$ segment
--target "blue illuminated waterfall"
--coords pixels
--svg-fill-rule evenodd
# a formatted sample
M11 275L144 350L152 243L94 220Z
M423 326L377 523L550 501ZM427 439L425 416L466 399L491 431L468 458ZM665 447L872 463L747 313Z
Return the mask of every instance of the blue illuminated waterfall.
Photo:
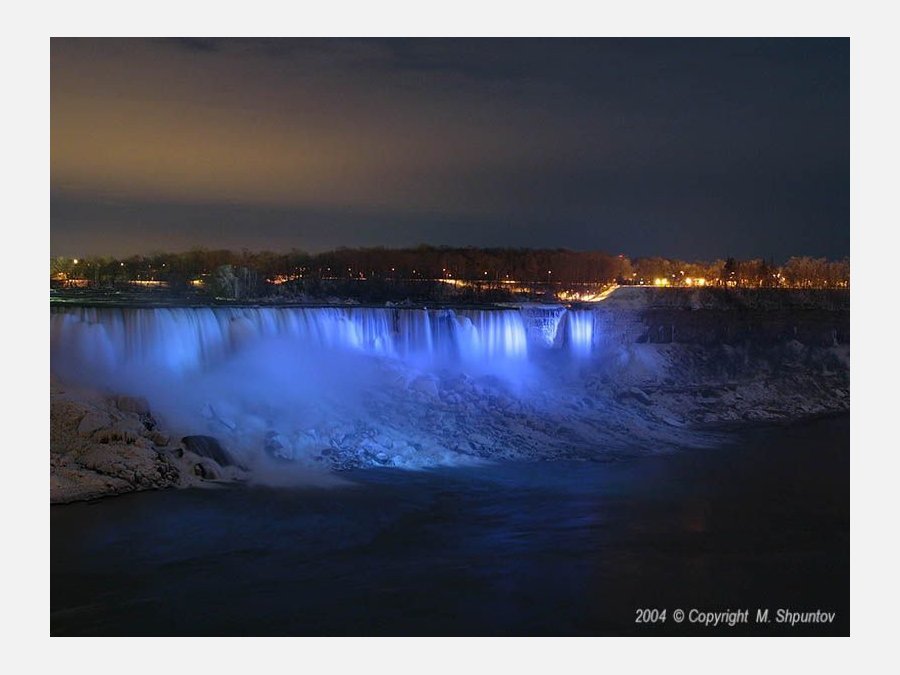
M571 310L565 312L562 316L556 332L556 344L578 358L584 358L590 356L594 342L593 338L595 319L593 312L588 310Z
M286 339L298 349L347 350L402 360L421 366L470 366L527 361L536 354L554 351L582 358L590 355L595 338L594 313L590 310L568 310L562 307L529 306L509 309L403 309L397 308L273 307L131 308L55 307L51 313L51 351L54 370L75 368L108 371L135 364L176 373L204 369L246 346L266 338Z
M374 465L414 468L469 461L466 457L542 456L571 449L575 432L559 437L558 430L580 416L595 421L596 408L581 387L586 362L600 366L597 311L538 305L504 308L421 309L389 307L91 307L51 305L51 372L60 383L118 395L138 395L147 398L155 417L173 437L200 433L214 436L249 467L272 457L341 468ZM585 424L585 447L595 442L592 424Z

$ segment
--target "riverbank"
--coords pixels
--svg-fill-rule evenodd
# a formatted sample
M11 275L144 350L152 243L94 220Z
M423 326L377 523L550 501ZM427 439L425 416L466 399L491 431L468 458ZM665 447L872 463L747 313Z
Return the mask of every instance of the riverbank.
M197 445L170 436L159 424L153 415L146 400L138 397L117 395L105 395L100 392L67 386L51 381L50 404L50 500L53 504L87 500L145 490L156 490L174 487L194 487L238 481L245 477L246 472L235 466L222 465L207 453L199 454Z
M577 293L566 292L565 287L548 285L544 292L531 296L508 296L490 298L484 295L467 297L452 294L424 299L414 294L407 296L400 293L385 299L375 299L350 295L279 295L237 300L212 296L195 290L176 293L165 290L138 288L51 288L50 293L50 306L119 307L163 308L168 307L299 307L320 308L324 307L441 308L451 309L474 308L505 308L525 305L598 307L603 306L620 310L642 310L666 308L721 310L774 310L787 311L816 309L850 311L850 289L742 288L698 287L663 287L604 284L599 285L592 301L579 301ZM559 294L570 299L560 299Z

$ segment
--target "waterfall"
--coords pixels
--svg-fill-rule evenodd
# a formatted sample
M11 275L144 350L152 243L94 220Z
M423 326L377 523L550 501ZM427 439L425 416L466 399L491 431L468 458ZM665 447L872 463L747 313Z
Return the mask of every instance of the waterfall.
M587 310L569 310L562 316L557 333L557 345L577 357L582 358L589 356L593 348L594 330L594 312Z
M54 371L109 371L133 365L177 373L204 369L246 346L271 337L287 341L300 349L322 349L332 351L350 351L410 361L427 366L471 366L525 362L539 352L558 351L581 358L591 353L594 329L592 310L567 310L562 307L533 307L493 309L432 309L303 307L100 308L68 306L51 308L51 361Z
M463 458L503 447L505 452L549 451L558 441L569 448L573 438L556 439L556 430L574 415L594 415L594 408L584 407L580 376L589 370L598 331L593 310L558 306L528 306L503 308L289 307L90 307L51 305L51 373L61 382L104 392L146 397L158 423L175 437L200 433L214 436L249 466L271 457L346 467L375 464L411 468L469 461ZM543 430L538 440L526 442L536 428Z

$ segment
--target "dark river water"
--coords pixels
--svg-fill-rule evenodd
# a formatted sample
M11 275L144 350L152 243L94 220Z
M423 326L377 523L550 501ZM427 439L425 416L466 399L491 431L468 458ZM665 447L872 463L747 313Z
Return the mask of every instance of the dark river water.
M51 632L55 635L232 635L402 635L849 634L849 417L840 417L790 427L744 430L723 447L609 462L508 464L418 472L373 470L352 474L350 487L326 489L239 488L153 492L51 508ZM672 619L674 611L749 609L750 623L714 629ZM790 626L776 622L776 610L835 612L834 623ZM635 623L640 608L667 609L666 622ZM756 609L770 609L770 623L755 623Z

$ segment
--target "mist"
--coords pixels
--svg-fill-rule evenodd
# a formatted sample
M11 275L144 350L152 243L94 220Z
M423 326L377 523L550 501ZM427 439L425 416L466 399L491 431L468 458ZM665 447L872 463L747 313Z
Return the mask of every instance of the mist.
M442 465L462 465L508 457L532 447L551 452L579 427L572 414L591 418L583 404L585 382L600 371L605 360L597 349L593 312L554 307L537 309L447 310L368 308L188 308L120 309L68 308L52 313L51 368L56 379L117 394L144 396L161 424L176 436L202 434L216 437L259 481L291 483L291 474L371 466L417 469ZM570 435L559 433L562 424Z

